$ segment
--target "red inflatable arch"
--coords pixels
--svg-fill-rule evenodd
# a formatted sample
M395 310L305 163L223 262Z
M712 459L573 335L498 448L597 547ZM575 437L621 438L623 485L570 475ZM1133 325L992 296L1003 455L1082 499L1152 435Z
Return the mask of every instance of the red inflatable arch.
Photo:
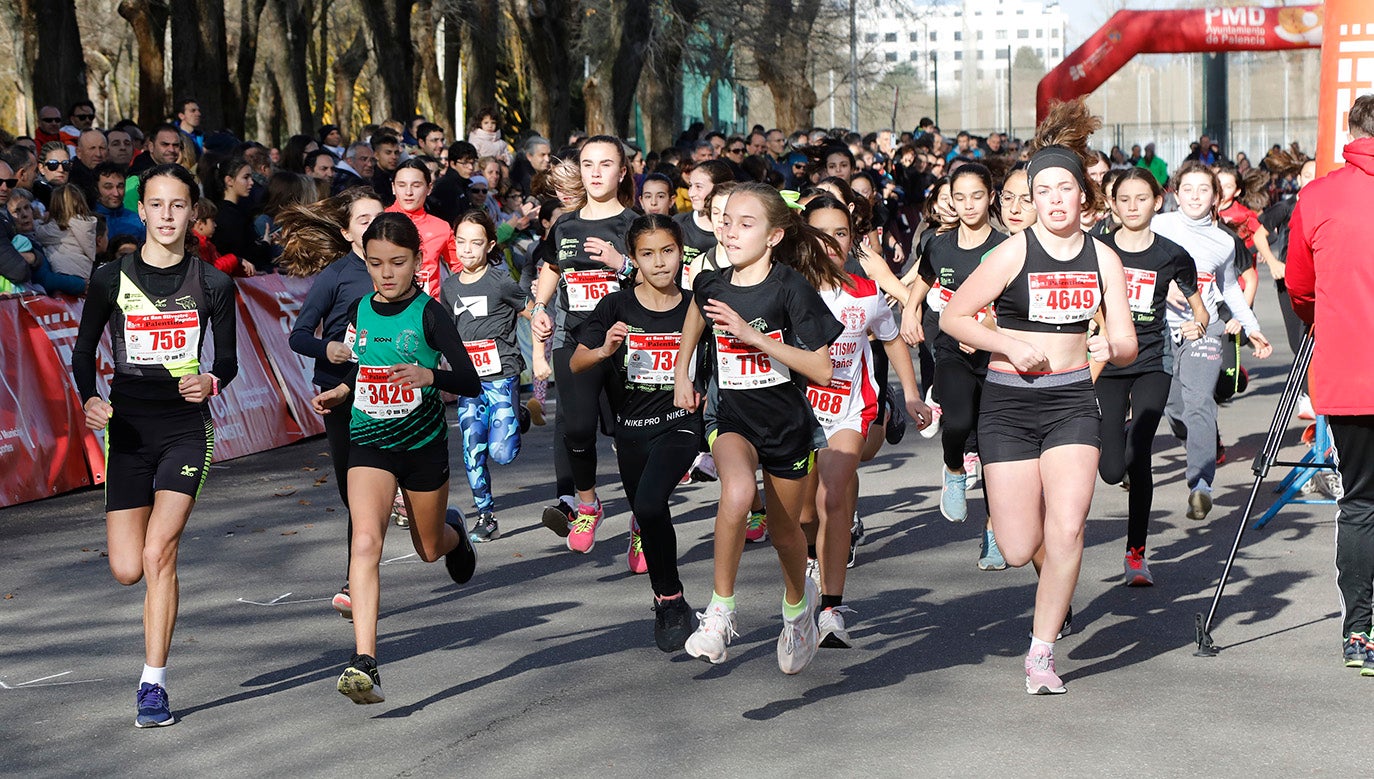
M1037 87L1037 122L1046 116L1051 100L1069 100L1092 92L1137 54L1239 51L1271 51L1321 47L1324 10L1322 4L1284 7L1235 7L1154 11L1120 11L1044 77Z

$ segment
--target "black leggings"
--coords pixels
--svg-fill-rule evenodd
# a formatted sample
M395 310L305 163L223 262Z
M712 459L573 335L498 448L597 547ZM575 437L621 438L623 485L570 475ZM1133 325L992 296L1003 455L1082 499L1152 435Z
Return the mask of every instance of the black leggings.
M952 472L963 472L965 454L970 437L976 426L981 399L984 377L977 374L971 361L960 356L950 356L937 352L935 379L935 393L942 407L941 436L944 464Z
M555 348L551 354L558 396L558 404L555 424L555 470L558 495L572 494L574 490L591 490L596 486L597 463L596 438L602 409L601 398L603 391L614 386L613 368L608 360L582 373L573 373L569 363L576 346Z
M325 431L335 475L336 485L342 502L347 510L349 504L347 489L347 475L349 464L350 441L349 436L351 413L348 406L340 406L324 416ZM351 518L346 517L346 536L347 540L346 553L345 582L351 563L351 539L352 535Z
M701 436L694 430L675 429L650 437L616 437L619 468L624 489L640 529L642 545L651 585L655 595L666 597L680 593L684 590L678 574L676 536L672 526L669 500L673 491L694 461L699 451Z
M1275 281L1280 307L1284 322L1286 338L1291 351L1295 356L1299 349L1300 344L1306 333L1307 326L1300 320L1294 310L1283 278Z
M1106 483L1119 483L1125 475L1129 475L1127 549L1145 548L1153 497L1152 452L1153 441L1169 395L1172 378L1170 374L1157 371L1131 376L1101 375L1095 385L1101 416L1099 473ZM1126 416L1128 408L1131 415L1130 426L1126 429Z

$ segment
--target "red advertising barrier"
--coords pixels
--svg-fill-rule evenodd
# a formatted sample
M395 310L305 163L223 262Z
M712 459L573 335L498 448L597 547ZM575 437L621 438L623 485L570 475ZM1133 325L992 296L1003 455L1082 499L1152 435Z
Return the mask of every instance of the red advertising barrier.
M68 386L72 397L80 410L80 401L70 370L73 349L76 338L83 306L82 299L63 295L55 297L29 296L18 299L23 307L49 338L59 357L64 368L59 374ZM83 422L81 426L87 464L94 484L103 483L105 478L104 453L104 434L91 431L85 427ZM115 369L108 331L102 335L97 351L97 387L101 397L108 397L110 383Z
M1223 7L1154 11L1120 11L1044 77L1037 87L1037 122L1046 118L1051 100L1070 100L1092 92L1137 54L1238 51L1272 51L1322 46L1324 10L1322 4L1284 7ZM1370 6L1368 0L1343 0L1352 10L1356 5Z
M1326 34L1322 44L1317 153L1318 175L1323 175L1343 165L1342 150L1347 141L1347 115L1354 101L1362 95L1374 92L1374 4L1366 0L1328 0L1326 7Z
M84 418L80 415L68 382L60 378L68 373L57 352L36 322L21 306L17 298L0 299L0 505L8 505L47 497L91 484L82 443Z
M276 380L284 391L285 399L296 422L305 435L315 435L324 433L323 419L310 408L310 401L317 392L313 384L313 361L294 353L289 347L289 334L311 284L310 280L273 274L238 280L241 317L248 318L258 336Z
M236 318L237 329L238 375L221 393L209 400L215 427L215 445L214 462L228 460L296 442L305 437L289 411L283 390L277 382L250 320L241 315ZM213 339L207 336L201 364L210 366L214 359Z

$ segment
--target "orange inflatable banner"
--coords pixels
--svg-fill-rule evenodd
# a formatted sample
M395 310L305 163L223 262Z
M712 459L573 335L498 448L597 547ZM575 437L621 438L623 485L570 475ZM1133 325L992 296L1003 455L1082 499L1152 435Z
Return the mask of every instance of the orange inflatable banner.
M1317 47L1322 45L1326 12L1321 4L1282 7L1243 6L1153 11L1121 10L1044 77L1037 87L1037 121L1044 120L1052 100L1069 100L1091 93L1137 54L1239 51L1274 51ZM1369 0L1345 0L1349 6L1374 6Z

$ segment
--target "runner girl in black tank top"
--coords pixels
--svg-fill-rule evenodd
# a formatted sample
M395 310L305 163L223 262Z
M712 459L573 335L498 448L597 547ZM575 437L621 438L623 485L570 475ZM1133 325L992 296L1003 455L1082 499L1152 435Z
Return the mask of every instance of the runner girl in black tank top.
M1108 235L1103 243L1115 249L1124 266L1128 299L1138 343L1138 358L1128 366L1106 365L1094 385L1101 412L1101 457L1098 471L1106 483L1116 483L1129 476L1129 513L1124 564L1124 585L1149 586L1154 582L1144 555L1154 489L1151 462L1152 443L1168 397L1172 378L1164 359L1168 330L1165 318L1166 299L1172 282L1187 296L1195 320L1184 325L1183 336L1193 341L1203 336L1209 316L1198 289L1196 267L1190 255L1175 243L1149 230L1151 219L1162 204L1163 191L1153 176L1140 167L1119 172L1110 201L1121 227ZM1129 412L1129 431L1125 424Z
M1101 197L1085 174L1086 138L1101 124L1079 100L1057 105L1037 131L1029 174L1038 223L996 248L951 298L941 318L941 328L956 340L991 353L980 413L979 440L993 529L1007 563L1021 567L1043 553L1031 649L1025 659L1026 689L1032 693L1057 693L1066 690L1054 671L1053 642L1067 615L1082 558L1082 534L1096 479L1099 416L1084 356L1125 366L1136 359L1136 344L1126 300L1125 277L1115 252L1083 234L1078 222L1084 208L1095 209ZM1110 336L1087 337L1087 323L1101 306ZM976 320L979 311L997 302L998 330L989 330Z

